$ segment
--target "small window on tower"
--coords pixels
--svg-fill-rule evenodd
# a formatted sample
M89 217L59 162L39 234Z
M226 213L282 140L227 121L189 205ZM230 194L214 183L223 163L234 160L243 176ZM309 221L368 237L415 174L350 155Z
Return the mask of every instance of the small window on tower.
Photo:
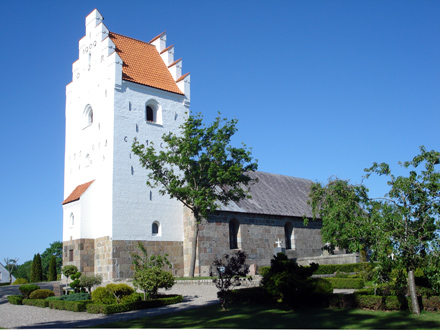
M152 234L153 236L157 236L160 235L160 226L159 222L155 221L154 223L153 221L152 228Z
M70 225L73 226L74 226L74 215L72 212L70 215Z
M146 117L148 118L146 118L148 122L154 122L154 113L153 109L149 106L147 106L146 109Z

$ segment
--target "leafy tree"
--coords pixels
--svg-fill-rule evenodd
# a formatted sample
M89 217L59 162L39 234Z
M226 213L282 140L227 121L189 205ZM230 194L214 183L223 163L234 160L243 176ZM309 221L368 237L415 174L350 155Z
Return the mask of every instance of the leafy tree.
M215 272L211 272L210 275L216 287L220 290L218 294L223 308L225 311L227 308L227 293L230 289L232 287L241 285L240 277L245 277L249 272L249 266L245 264L247 256L245 252L240 250L236 252L235 256L230 256L227 254L224 255L224 259L215 259L213 263L214 269L215 267Z
M57 274L61 274L62 260L62 249L63 247L62 242L58 241L54 241L56 242L51 243L49 247L41 254L41 260L43 272L44 279L48 279L49 275L49 267L51 262L52 256L55 256L56 260L56 270Z
M159 287L160 288L170 289L175 283L174 277L171 272L162 269L165 265L172 269L172 265L167 258L167 253L163 256L157 256L153 255L149 256L146 249L142 243L138 241L138 247L143 255L141 256L135 253L131 254L133 258L133 263L135 267L135 272L133 278L133 285L144 292L144 300L146 300L148 295L152 298L156 298Z
M48 277L48 281L56 281L57 279L57 272L56 261L56 257L54 256L52 256L51 259L49 266Z
M385 197L370 199L367 195L367 190L363 185L355 186L341 180L334 180L324 187L318 183L312 186L310 200L314 216L319 214L323 222L322 238L324 242L330 242L330 248L337 246L357 252L368 246L373 252L372 257L380 260L384 268L390 269L390 267L398 269L396 279L396 287L403 291L405 285L402 281L403 274L407 274L407 283L411 295L413 310L416 315L420 313L415 290L414 271L417 266L438 242L440 199L440 173L433 168L439 163L440 153L436 151L428 151L422 146L419 154L410 161L399 163L405 168L410 169L408 176L396 176L392 174L389 165L385 163L378 164L374 163L372 167L365 169L367 179L371 174L386 175L389 179L387 183L391 188Z
M251 178L244 173L257 170L257 163L252 161L251 152L247 150L245 145L241 148L236 148L229 145L231 138L237 130L236 128L237 120L228 121L219 117L208 127L202 124L202 117L200 114L195 116L191 115L182 126L179 134L170 133L163 135L162 139L167 147L157 152L153 145L147 147L135 140L132 147L133 153L139 156L140 164L149 171L147 185L151 187L159 187L162 195L169 194L171 198L176 198L192 211L195 219L193 229L190 270L190 277L194 276L196 253L199 225L203 218L207 219L210 213L215 211L219 206L219 202L226 204L230 201L238 201L249 196L245 189L251 182Z
M20 265L17 266L13 271L13 276L18 279L19 278L23 278L29 281L30 281L30 276L32 264L32 262L33 261L29 260Z
M100 285L102 282L102 276L100 275L84 276L83 274L80 279L80 286L88 289L89 294L90 293L93 291L91 291L92 287L96 285Z
M39 253L37 253L34 257L32 263L32 265L30 277L30 282L32 283L41 282L43 279L43 274L42 269L41 258Z
M6 269L8 270L9 276L9 282L11 285L12 281L12 273L14 269L15 268L17 267L17 263L19 259L17 258L13 259L5 258L4 260Z

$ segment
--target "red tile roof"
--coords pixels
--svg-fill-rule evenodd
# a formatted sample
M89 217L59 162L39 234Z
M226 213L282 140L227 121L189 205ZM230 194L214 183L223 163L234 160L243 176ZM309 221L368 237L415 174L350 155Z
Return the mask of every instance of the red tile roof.
M124 63L122 68L123 74L122 79L128 81L183 95L161 57L155 46L149 44L138 40L114 33L110 31L109 36L115 45L117 54L119 55Z
M73 191L62 203L63 205L80 199L81 195L85 192L94 181L94 180L91 181L81 185L77 186Z

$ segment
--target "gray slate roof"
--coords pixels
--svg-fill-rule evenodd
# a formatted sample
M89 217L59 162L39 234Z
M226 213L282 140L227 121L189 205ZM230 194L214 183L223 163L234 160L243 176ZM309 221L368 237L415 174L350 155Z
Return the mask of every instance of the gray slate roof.
M218 210L222 211L274 215L302 217L305 215L308 217L312 217L311 207L307 203L309 191L313 181L306 179L299 178L275 174L256 171L256 172L245 173L253 179L257 178L258 182L250 186L250 191L251 199L245 199L238 202L231 202L226 206L222 204Z

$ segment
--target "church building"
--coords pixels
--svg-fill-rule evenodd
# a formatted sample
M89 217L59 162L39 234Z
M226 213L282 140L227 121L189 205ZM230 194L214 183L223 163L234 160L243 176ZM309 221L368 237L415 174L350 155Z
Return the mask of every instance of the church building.
M175 45L167 46L167 34L163 32L148 43L112 32L104 25L102 15L95 9L86 18L85 36L80 39L78 60L72 64L72 81L66 86L66 104L65 161L63 215L63 265L74 264L84 275L101 274L105 280L129 279L133 274L131 253L136 251L137 242L143 242L151 254L168 253L175 276L188 276L191 252L192 214L180 202L146 186L147 174L131 151L134 138L146 145L153 143L156 148L164 148L161 137L165 132L177 132L190 113L190 73L182 74L182 59L175 59ZM319 222L310 222L307 227L303 225L303 216L311 217L311 210L307 202L311 181L302 179L260 172L248 174L260 180L251 189L252 199L223 206L200 225L197 253L196 274L207 275L213 260L240 248L249 255L248 262L258 266L269 265L278 241L290 258L317 257L323 255Z

